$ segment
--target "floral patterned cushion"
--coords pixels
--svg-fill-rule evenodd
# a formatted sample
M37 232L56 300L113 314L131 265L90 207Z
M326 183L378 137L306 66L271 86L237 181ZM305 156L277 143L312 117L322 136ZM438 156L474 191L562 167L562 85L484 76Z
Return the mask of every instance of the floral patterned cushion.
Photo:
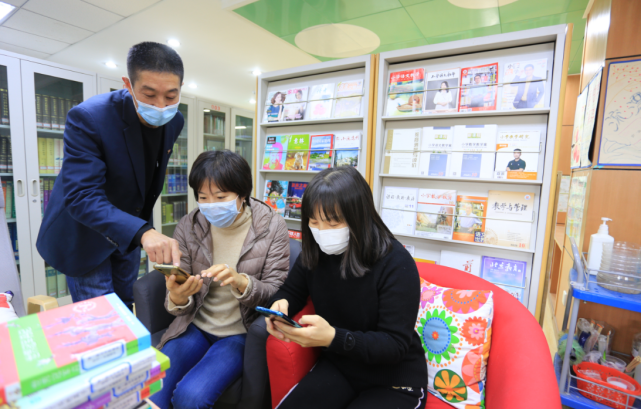
M457 408L464 409L485 408L485 382L486 366L489 355L491 339L491 327L493 315L493 292L483 290L464 290L441 287L421 279L421 300L415 329L419 335L424 349L428 370L428 392Z

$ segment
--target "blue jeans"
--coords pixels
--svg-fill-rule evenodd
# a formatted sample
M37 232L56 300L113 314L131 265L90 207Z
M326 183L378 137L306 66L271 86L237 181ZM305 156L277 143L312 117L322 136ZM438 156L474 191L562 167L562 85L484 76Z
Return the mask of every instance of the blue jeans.
M124 255L117 251L95 268L82 276L76 277L67 276L67 282L73 302L77 302L112 293L114 293L131 309L133 302L133 286L137 279L140 263L141 250L139 246L138 248Z
M201 330L191 323L185 332L178 337L167 342L162 349L163 353L170 358L170 369L167 370L162 389L150 398L160 409L168 409L171 401L174 409L186 409L211 408L227 388L242 375L246 334L237 335L220 338Z

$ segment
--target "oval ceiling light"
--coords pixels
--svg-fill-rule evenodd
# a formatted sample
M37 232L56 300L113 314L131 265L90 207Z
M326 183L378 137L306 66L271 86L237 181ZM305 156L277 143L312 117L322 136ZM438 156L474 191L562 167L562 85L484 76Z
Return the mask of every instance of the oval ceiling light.
M380 46L380 38L373 32L365 28L349 24L324 24L308 28L298 33L295 38L296 45L304 51L314 55L333 58L344 58L362 55L370 53Z
M202 111L206 112L206 113L211 111L211 110L206 108Z
M197 88L197 84L192 82L193 83L191 83L187 86L192 89L196 89Z
M115 62L111 61L107 61L106 63L105 61L105 66L109 67L107 68L111 68L113 69L117 68L117 64L116 66Z
M261 71L257 69L255 70L251 73L255 76L259 76L261 75Z
M472 9L483 9L499 7L518 1L516 0L448 0L448 2L456 6L461 8Z
M174 39L169 39L168 42L167 42L170 47L180 47L180 42L178 40Z
M257 101L253 98L252 97L249 101L250 104L255 104L256 102Z

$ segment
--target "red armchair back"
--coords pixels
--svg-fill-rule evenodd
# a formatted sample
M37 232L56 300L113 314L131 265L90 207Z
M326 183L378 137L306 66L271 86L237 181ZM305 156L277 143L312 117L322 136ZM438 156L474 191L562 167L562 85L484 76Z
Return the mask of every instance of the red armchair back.
M486 391L486 407L493 409L512 409L516 407L523 409L561 409L561 402L552 361L545 337L539 325L532 315L521 303L508 293L489 282L480 278L458 270L433 264L417 263L420 276L424 279L440 286L459 289L490 290L494 292L494 316L492 326L492 342L487 370ZM316 348L305 349L294 343L286 343L270 336L267 341L267 360L269 369L272 398L272 404L274 408L313 366L317 359L320 351ZM427 409L450 409L450 405L430 395L427 400ZM303 315L314 314L311 302L295 317L296 321Z

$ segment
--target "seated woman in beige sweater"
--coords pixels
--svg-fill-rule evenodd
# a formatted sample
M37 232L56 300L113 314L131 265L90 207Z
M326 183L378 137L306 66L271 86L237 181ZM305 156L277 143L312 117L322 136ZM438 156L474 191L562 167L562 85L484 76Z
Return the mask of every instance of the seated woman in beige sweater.
M164 381L163 389L151 398L162 409L168 408L172 404L175 409L212 407L224 390L242 375L244 348L247 330L257 317L255 306L264 306L285 280L289 267L289 239L285 221L264 203L250 197L252 186L251 170L247 162L238 154L226 150L203 152L195 161L189 176L189 182L199 206L180 220L174 234L182 252L181 267L193 276L180 286L173 277L167 279L167 295L165 305L170 313L177 316L164 335L158 347L170 358L171 366Z

